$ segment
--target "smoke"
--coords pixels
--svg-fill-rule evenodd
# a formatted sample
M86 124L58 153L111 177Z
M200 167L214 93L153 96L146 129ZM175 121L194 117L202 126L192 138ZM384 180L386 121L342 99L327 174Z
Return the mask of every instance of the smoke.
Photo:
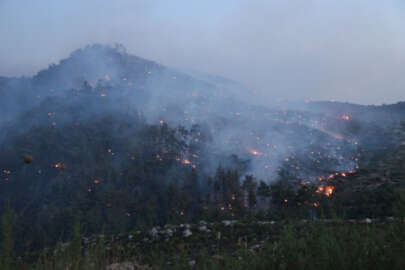
M402 70L405 29L402 14L404 7L403 1L315 1L239 1L205 1L201 2L124 0L116 2L103 0L97 1L20 1L2 0L0 4L0 35L2 39L0 46L0 74L7 76L32 75L48 65L66 57L73 50L91 43L124 43L130 53L181 69L192 69L220 75L240 81L250 89L248 97L253 102L267 105L281 99L295 100L314 99L347 101L365 104L376 104L396 102L405 98L403 89L405 85Z
M19 102L17 97L9 94L20 88L17 83L14 88L7 83L0 91L9 95L6 102L15 105L5 110L10 124L3 127L2 138L10 138L18 134L23 134L34 126L52 126L61 127L75 123L92 122L107 116L126 118L131 115L141 115L149 124L158 125L167 122L171 127L183 126L190 131L194 129L197 136L189 143L190 147L181 158L197 163L205 173L212 176L219 165L228 168L239 167L246 174L252 174L261 179L268 181L277 180L281 168L288 168L296 178L304 178L310 180L329 172L353 170L357 164L353 160L355 156L355 148L352 141L343 139L343 135L334 135L337 131L323 125L329 121L341 122L341 119L326 118L322 119L319 114L308 111L271 109L264 106L253 105L246 100L243 92L246 88L235 82L221 77L195 72L184 73L138 57L129 55L123 46L111 46L94 45L74 51L69 57L39 72L32 78L23 79L28 88L21 91L27 101ZM198 148L197 153L191 148ZM308 158L306 164L301 163ZM117 138L122 134L116 134Z

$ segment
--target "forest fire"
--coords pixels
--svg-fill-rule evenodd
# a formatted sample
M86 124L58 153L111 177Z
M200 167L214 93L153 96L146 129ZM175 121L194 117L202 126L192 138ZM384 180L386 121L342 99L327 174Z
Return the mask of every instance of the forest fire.
M67 168L66 167L62 162L58 162L54 165L53 166L53 167L59 169L63 170Z
M183 162L181 163L188 165L192 163L188 160L186 159L185 159L181 161Z
M345 178L352 174L356 173L356 171L354 170L349 170L351 171L346 171L338 173L333 173L331 174L326 178L330 180L335 178L336 177L340 176ZM319 180L321 181L324 180L322 176Z
M329 197L330 196L332 195L335 189L335 187L330 185L326 186L322 185L320 187L319 185L316 191L316 193L321 194L322 194Z
M342 134L325 129L327 128L321 127L316 127L319 131L323 132L333 137L338 140L343 140L344 138L344 136Z
M258 156L262 154L260 151L253 149L249 149L249 153L255 156Z
M113 49L97 43L80 49L67 59L53 59L56 63L27 77L0 77L0 88L2 107L1 127L0 214L6 226L0 226L1 242L12 240L14 249L2 256L1 265L8 261L14 266L39 259L32 267L23 265L21 269L55 267L66 268L115 268L125 267L142 268L184 268L198 268L233 265L237 268L265 268L272 265L290 269L299 264L311 269L333 264L338 252L345 264L362 269L377 261L382 265L400 260L403 253L398 248L405 240L388 230L387 237L369 226L381 230L402 226L402 216L396 217L392 206L402 206L402 181L405 177L405 150L401 144L405 139L405 102L384 106L355 104L337 88L360 89L356 83L337 81L346 78L343 74L333 74L333 84L343 87L327 87L318 95L312 89L314 77L329 78L328 74L314 74L302 88L294 78L277 91L251 90L245 83L208 72L170 67L159 63L160 56L153 56L154 61L127 54L124 49ZM272 74L257 84L256 76L249 76L259 88L292 74ZM317 252L328 246L325 240L337 239L335 251L331 249L319 260ZM363 103L382 100L369 96L365 88L354 96ZM267 71L244 63L248 72L266 77ZM300 244L300 248L284 252L290 243L284 239L286 235ZM341 102L321 101L335 95ZM314 92L314 101L300 99ZM298 71L309 63L295 63ZM80 245L81 251L70 254L71 249ZM363 256L348 262L354 253ZM10 228L12 233L11 239L4 238ZM287 95L285 100L277 99L278 95ZM367 258L378 253L382 258ZM322 40L321 31L315 36Z

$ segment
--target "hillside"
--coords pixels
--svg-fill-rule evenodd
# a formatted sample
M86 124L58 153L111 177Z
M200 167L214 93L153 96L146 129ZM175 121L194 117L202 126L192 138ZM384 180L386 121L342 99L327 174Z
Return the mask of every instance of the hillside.
M352 218L371 218L393 216L396 192L404 187L403 138L404 128L400 123L405 117L402 103L380 106L363 106L352 104L317 102L285 109L255 105L243 98L245 88L237 83L220 77L192 72L183 72L128 54L122 46L92 45L74 52L67 58L30 78L0 78L0 109L3 117L0 123L0 214L14 212L13 224L17 252L40 249L72 238L74 221L80 221L82 233L87 236L103 232L109 235L160 225L228 219L256 218L279 220L292 217L312 219L339 214Z

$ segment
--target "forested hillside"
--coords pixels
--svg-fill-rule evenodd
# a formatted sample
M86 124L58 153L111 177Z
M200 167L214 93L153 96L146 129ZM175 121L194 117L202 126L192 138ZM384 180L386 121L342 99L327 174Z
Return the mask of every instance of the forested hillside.
M402 104L370 107L343 103L311 103L286 108L258 106L232 92L232 88L245 89L234 82L211 76L191 75L127 54L122 46L113 47L94 45L76 51L69 57L30 78L0 78L0 112L2 116L0 123L0 214L14 212L13 225L16 251L34 250L70 239L75 221L80 221L84 236L99 233L111 234L149 228L158 225L252 217L277 220L291 217L312 219L342 215L351 218L381 217L392 216L396 195L404 186L404 126L401 122L405 116Z

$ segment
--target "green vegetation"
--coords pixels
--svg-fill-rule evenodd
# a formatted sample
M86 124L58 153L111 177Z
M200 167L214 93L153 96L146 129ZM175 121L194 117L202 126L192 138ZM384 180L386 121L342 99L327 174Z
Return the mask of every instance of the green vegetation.
M0 78L0 208L1 223L0 269L102 269L111 263L136 262L141 270L150 265L159 269L248 269L403 269L405 200L405 124L400 122L404 114L405 103L371 107L340 103L310 103L311 108L296 110L271 109L234 100L225 84L197 79L146 60L128 55L122 47L113 48L96 45L74 52L70 57L30 78L12 79Z
M104 269L109 265L127 262L142 269L329 269L403 269L405 262L403 255L405 251L405 223L399 219L374 221L370 224L366 222L349 222L342 220L336 220L312 222L305 221L271 222L239 221L229 226L216 223L208 224L209 232L198 231L198 226L192 226L193 235L189 237L184 237L180 234L175 234L170 238L153 239L146 234L138 232L130 235L132 240L128 240L128 235L114 238L106 238L100 235L97 239L89 240L83 252L77 251L71 252L77 245L74 240L66 246L62 245L54 249L37 254L31 262L27 262L28 258L22 258L14 263L16 269Z
M0 265L0 269L8 270L12 269L15 257L14 250L14 240L13 231L15 223L15 217L13 213L8 207L4 212L1 218L1 242Z

